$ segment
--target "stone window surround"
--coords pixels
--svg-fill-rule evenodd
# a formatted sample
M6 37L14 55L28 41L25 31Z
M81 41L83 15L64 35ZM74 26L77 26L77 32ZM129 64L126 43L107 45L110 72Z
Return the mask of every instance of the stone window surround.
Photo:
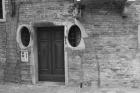
M31 46L32 45L32 41L31 36L30 34L30 41L28 46L26 47L22 44L21 37L21 31L22 27L27 27L27 28L31 34L31 28L30 30L29 24L28 26L27 24L22 24L21 26L20 24L17 30L17 35L16 39L18 43L20 48L23 49L25 49Z
M6 15L5 4L5 0L2 0L2 4L3 14L3 19L0 19L0 22L5 22L6 20Z
M74 47L71 45L68 39L68 36L70 28L74 25L75 25L77 24L72 24L68 29L67 34L66 38L67 37L66 41L67 43L67 47L71 48L73 50L80 50L85 49L85 46L84 41L82 36L82 32L80 28L79 28L81 32L81 39L79 44L77 45L79 46ZM78 24L77 26L79 27Z
M76 47L78 46L81 41L81 32L80 28L76 25L73 25L70 29L68 35L68 40L71 46ZM75 35L74 36L74 34L75 34Z
M67 40L66 38L67 47L73 50L81 50L85 49L84 37L85 38L89 37L88 36L83 25L76 19L75 18L74 23L68 22L69 23L65 23L67 24L66 27L67 27L66 30L66 36ZM81 32L81 40L77 47L75 47L71 46L68 40L68 35L70 28L74 25L78 26Z

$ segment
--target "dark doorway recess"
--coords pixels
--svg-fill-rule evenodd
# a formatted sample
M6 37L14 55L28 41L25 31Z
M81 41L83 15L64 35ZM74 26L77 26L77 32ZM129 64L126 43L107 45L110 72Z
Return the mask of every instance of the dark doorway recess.
M48 81L59 82L63 82L65 81L64 66L64 26L54 26L50 27L37 27L37 32L38 48L38 61L39 81Z

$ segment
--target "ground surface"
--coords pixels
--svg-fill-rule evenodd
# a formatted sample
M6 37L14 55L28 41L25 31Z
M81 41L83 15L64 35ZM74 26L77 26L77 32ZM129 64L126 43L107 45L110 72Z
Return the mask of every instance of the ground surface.
M62 86L64 85L60 86L49 86L45 84L31 85L27 85L23 84L25 85L21 84L23 85L19 84L0 84L0 93L140 93L140 89L123 88L99 88L101 89L90 87L86 87L82 88L78 87Z

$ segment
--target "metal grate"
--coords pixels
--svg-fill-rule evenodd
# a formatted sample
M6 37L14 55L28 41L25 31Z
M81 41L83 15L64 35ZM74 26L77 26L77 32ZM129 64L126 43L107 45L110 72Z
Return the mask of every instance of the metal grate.
M76 47L78 46L81 40L81 32L79 27L75 25L71 27L69 31L68 38L68 40L71 46Z

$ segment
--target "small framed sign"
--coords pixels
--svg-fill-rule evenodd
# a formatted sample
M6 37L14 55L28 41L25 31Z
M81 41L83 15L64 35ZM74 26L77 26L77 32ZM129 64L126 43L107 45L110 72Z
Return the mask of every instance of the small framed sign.
M21 50L21 61L24 62L28 62L29 61L28 56L28 51L26 50Z

